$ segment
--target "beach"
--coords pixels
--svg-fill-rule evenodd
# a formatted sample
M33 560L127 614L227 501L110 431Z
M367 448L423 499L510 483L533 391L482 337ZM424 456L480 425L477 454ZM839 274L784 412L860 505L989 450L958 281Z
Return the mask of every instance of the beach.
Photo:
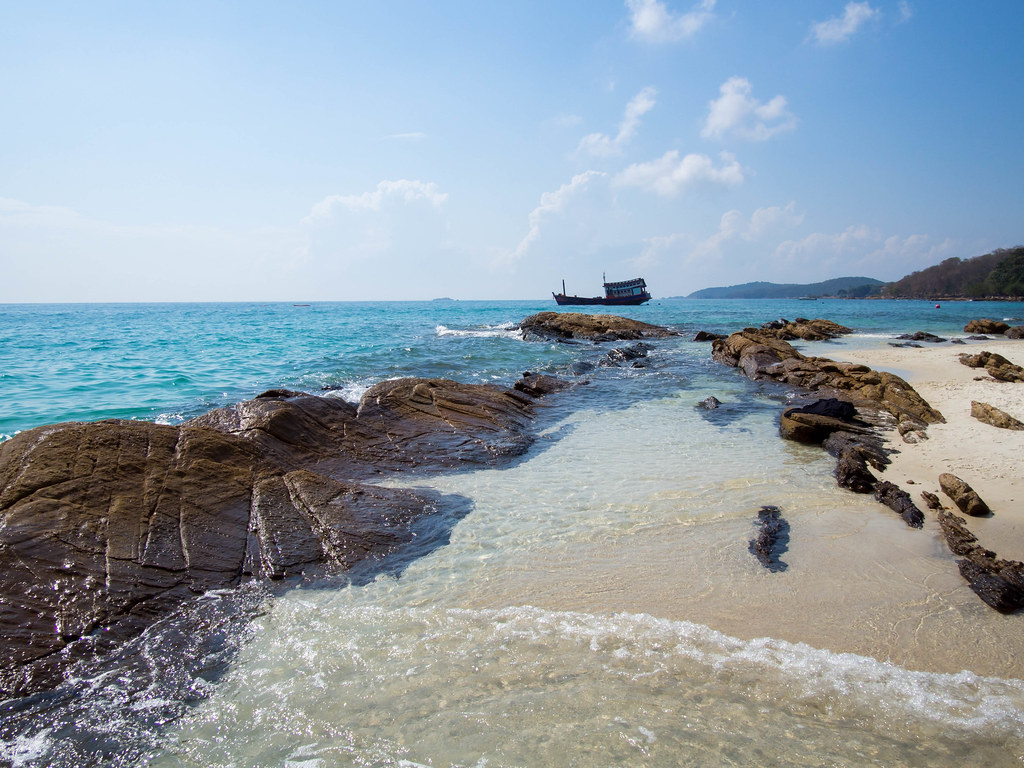
M883 477L909 491L921 507L920 490L938 494L947 507L953 503L940 492L938 478L944 471L958 476L974 488L995 513L991 516L970 520L970 527L985 546L996 551L1003 558L1024 561L1024 479L1020 474L1024 452L1024 431L1001 429L988 425L971 416L971 401L985 402L1024 421L1024 386L991 378L986 371L961 364L958 356L983 350L999 354L1018 365L1024 364L1024 343L1014 340L995 339L960 345L941 344L912 348L904 347L844 348L831 354L837 360L859 363L900 375L946 418L945 423L928 426L928 439L912 445L897 440L891 444L897 451Z

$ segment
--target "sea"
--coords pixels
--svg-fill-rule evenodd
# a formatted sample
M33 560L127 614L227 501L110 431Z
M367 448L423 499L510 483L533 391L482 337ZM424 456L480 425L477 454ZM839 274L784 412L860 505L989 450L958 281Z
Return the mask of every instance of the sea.
M561 376L579 385L539 406L536 442L527 454L503 467L385 478L382 484L434 491L448 500L427 546L412 547L338 575L212 592L158 623L110 657L80 663L57 690L0 704L0 764L15 766L286 766L294 768L349 766L893 766L1024 766L1024 616L1000 616L979 601L964 584L933 523L915 531L875 501L836 487L832 459L820 449L788 443L778 436L778 414L794 394L778 384L755 383L711 359L709 344L691 341L697 330L726 333L780 318L828 318L855 330L843 340L799 344L805 353L841 357L843 347L886 346L896 334L919 331L963 339L965 322L982 316L1024 324L1020 303L862 300L655 300L641 307L593 308L677 329L680 336L654 342L640 366L601 364L612 344L525 341L516 324L532 313L556 309L552 300L423 302L0 305L0 441L39 425L118 418L174 424L277 388L300 390L355 401L374 383L400 377L434 377L511 386L526 370ZM780 571L764 569L749 551L760 508L777 506L790 527ZM712 411L698 405L710 395L722 403Z

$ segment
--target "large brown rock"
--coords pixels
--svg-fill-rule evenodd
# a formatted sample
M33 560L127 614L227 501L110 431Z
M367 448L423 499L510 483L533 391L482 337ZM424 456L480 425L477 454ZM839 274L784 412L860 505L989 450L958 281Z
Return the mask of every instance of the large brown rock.
M760 328L761 332L783 340L799 339L809 341L826 340L852 333L852 329L826 319L815 319L797 318L793 321L782 319L765 324Z
M662 338L679 334L667 328L613 315L544 311L525 318L519 326L527 338L534 337L565 340L577 339L594 341L635 340L643 338Z
M972 401L971 406L971 416L979 420L994 427L1011 430L1024 430L1024 423L1015 418L1009 414L989 404L977 401Z
M826 358L808 357L800 353L787 342L749 328L731 335L726 339L712 341L712 355L715 360L741 369L750 378L756 380L772 380L850 402L859 408L869 408L888 412L895 418L901 434L910 439L922 433L927 424L943 422L944 418L923 399L905 380L891 373L875 371L864 365L836 362Z
M942 473L939 477L939 482L942 492L954 502L961 512L973 516L986 516L991 514L991 510L970 485L958 477L950 473Z
M532 398L514 390L425 379L387 381L367 391L358 409L339 400L279 390L177 427L130 421L61 424L25 431L0 445L0 635L4 636L8 662L0 671L0 697L15 696L55 685L67 664L83 656L108 650L207 589L233 587L244 580L350 568L354 563L383 556L410 541L412 520L437 508L436 500L413 492L366 485L355 480L402 468L437 470L492 463L523 453L531 443Z
M992 378L1002 381L1011 382L1024 382L1024 368L1013 363L999 354L983 351L975 355L965 354L959 355L959 361L966 366L973 368L985 368Z
M963 331L967 333L1002 335L1011 327L1006 323L994 319L982 319L976 319L968 322Z

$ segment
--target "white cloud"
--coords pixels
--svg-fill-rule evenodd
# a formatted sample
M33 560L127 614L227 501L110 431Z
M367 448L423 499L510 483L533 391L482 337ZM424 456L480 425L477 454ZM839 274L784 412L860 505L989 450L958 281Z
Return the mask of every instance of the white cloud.
M427 134L423 132L406 132L404 133L397 133L386 136L384 138L393 140L397 140L415 142L421 141L427 138Z
M434 182L425 183L421 181L401 179L380 181L375 190L357 195L330 195L314 205L307 219L317 219L330 216L335 207L341 207L350 211L366 210L379 211L385 201L394 199L408 203L424 200L436 207L440 207L448 198L448 194L440 192Z
M578 150L594 156L607 157L619 153L624 145L634 136L638 128L641 116L655 107L657 91L652 87L644 87L627 105L617 135L613 138L601 133L593 133L586 136L580 141Z
M709 22L714 16L713 11L717 0L703 0L690 11L682 14L674 14L667 9L664 3L653 0L626 0L626 6L630 9L631 32L634 37L649 42L660 43L677 42L691 37Z
M878 10L871 7L867 0L863 2L850 2L846 5L842 16L813 24L811 30L812 37L821 45L833 44L845 41L855 33L865 23L879 14Z
M715 167L713 160L707 155L690 153L680 159L678 150L670 150L657 160L631 165L616 176L614 183L619 186L629 186L645 188L664 196L673 196L697 184L706 183L722 186L737 186L745 180L743 170L732 154L723 152L721 156L722 165Z
M901 0L898 7L900 15L900 24L909 21L913 15L913 10L907 1L908 0Z
M545 219L562 211L569 200L589 185L592 179L605 176L603 172L593 171L587 171L573 177L571 181L553 192L544 192L541 197L540 203L529 215L529 230L514 250L501 260L506 261L514 261L523 257L540 237L542 223Z
M775 206L758 208L747 221L739 210L731 210L724 213L721 218L718 231L709 237L695 245L692 255L702 258L716 258L721 255L723 247L732 242L739 241L747 243L763 241L781 230L793 228L800 225L804 218L804 213L796 211L796 203L792 201L784 207Z
M709 114L701 133L703 137L721 139L728 135L748 140L763 141L779 133L794 129L798 120L788 111L786 98L779 95L764 104L751 96L752 86L746 78L732 77L720 86L720 97L710 102Z

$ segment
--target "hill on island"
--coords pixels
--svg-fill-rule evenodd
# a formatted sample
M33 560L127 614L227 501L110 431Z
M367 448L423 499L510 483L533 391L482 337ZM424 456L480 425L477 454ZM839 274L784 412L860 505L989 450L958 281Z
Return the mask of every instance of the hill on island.
M926 269L912 273L895 282L886 284L882 294L888 298L1024 298L1024 245L1007 249L998 249L990 253L966 259L953 257Z
M832 296L854 298L861 298L879 293L885 284L877 279L865 277L840 277L817 283L807 284L780 284L768 282L753 282L725 287L715 287L699 290L689 294L686 298L709 299L775 299Z

